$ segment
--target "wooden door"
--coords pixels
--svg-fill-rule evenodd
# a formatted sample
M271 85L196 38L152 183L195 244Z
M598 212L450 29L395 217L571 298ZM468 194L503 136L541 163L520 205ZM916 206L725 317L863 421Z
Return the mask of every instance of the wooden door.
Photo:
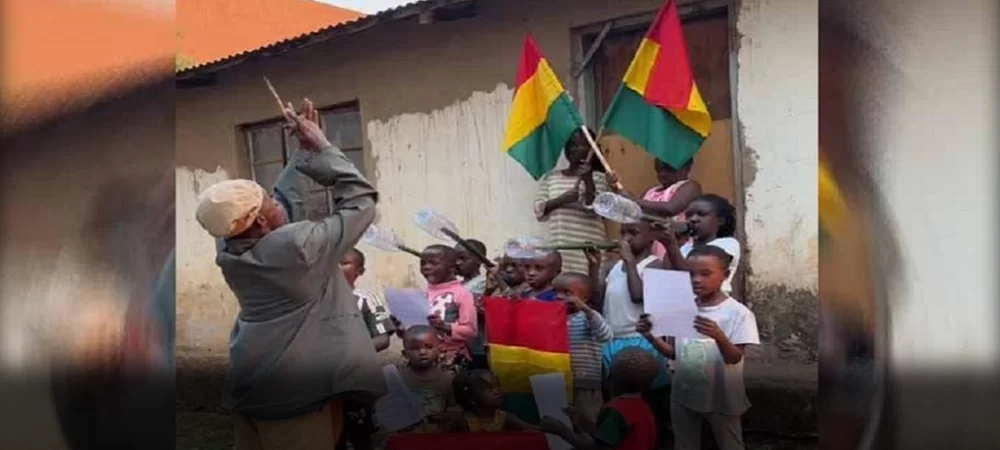
M690 59L697 83L713 119L712 132L695 157L691 177L701 183L704 192L718 194L737 204L735 200L741 193L735 182L730 68L729 23L726 13L717 14L684 21L683 26L689 50ZM595 90L594 96L598 115L603 115L613 98L648 26L610 32L595 55L592 66ZM622 138L613 135L602 137L600 143L627 190L639 195L657 184L651 155ZM619 233L619 228L609 223L609 234L616 237ZM739 274L735 277L737 294L743 293ZM742 230L738 230L738 235L742 236Z

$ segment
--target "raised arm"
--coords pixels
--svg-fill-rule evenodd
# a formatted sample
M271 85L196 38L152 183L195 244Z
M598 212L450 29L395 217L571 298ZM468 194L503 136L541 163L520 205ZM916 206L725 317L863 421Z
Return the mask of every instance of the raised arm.
M671 217L681 213L686 209L689 204L702 194L702 189L699 183L693 180L689 180L678 188L676 192L670 200L666 202L657 202L646 200L639 198L634 199L639 205L645 213L657 216L666 217Z
M313 222L297 241L302 257L309 263L324 261L328 264L338 264L343 253L355 245L374 218L377 192L346 156L329 142L317 123L315 110L307 100L303 115L298 115L289 106L285 112L289 121L295 124L295 131L304 149L294 156L294 168L322 186L330 188L334 196L334 207L331 215L321 221ZM283 195L293 195L294 189L303 186L289 176L290 190Z

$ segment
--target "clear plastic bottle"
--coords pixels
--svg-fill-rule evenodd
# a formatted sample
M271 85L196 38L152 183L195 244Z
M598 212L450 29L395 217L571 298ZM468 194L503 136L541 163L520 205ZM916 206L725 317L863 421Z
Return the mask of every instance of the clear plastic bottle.
M503 248L506 256L519 259L534 259L545 256L551 251L544 248L547 245L545 240L540 237L529 237L513 238L506 241Z
M452 235L459 235L457 227L452 221L430 209L426 208L419 211L415 214L415 222L420 228L435 238L444 241L451 242L455 241L452 236L441 230L446 230L450 231Z
M597 215L618 223L637 223L643 219L643 213L641 207L635 202L627 198L617 194L609 192L598 194L592 203L592 208Z
M400 251L399 246L400 239L389 229L379 227L375 225L370 225L361 238L361 242L365 244L383 251L392 252Z

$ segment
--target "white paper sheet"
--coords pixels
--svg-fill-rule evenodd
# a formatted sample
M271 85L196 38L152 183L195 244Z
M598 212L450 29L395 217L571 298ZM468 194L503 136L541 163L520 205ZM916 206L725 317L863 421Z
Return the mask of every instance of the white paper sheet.
M425 292L415 289L405 289L387 288L385 291L385 299L390 312L401 323L404 328L416 325L428 325L427 317L430 313L430 308Z
M649 314L653 325L652 335L660 337L669 336L675 337L677 342L686 338L705 338L694 330L694 321L698 311L688 272L684 271L653 269L646 269L643 274L644 313Z
M572 427L570 419L563 410L569 405L567 395L567 384L563 373L557 373L533 375L529 378L540 417L550 416L563 422L568 426ZM573 447L561 438L551 434L546 434L550 450L568 450Z
M387 394L377 400L374 406L374 415L377 423L387 431L392 432L398 431L419 423L422 419L424 412L423 407L418 398L407 388L395 366L389 365L383 367L383 372L387 386Z

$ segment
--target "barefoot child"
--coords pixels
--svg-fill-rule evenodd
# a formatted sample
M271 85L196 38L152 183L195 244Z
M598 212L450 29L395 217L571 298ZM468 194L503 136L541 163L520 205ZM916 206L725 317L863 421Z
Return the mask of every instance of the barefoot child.
M504 399L498 381L493 373L487 370L479 369L474 369L457 374L453 380L452 388L456 401L463 409L463 413L458 416L446 427L441 430L447 432L488 432L537 430L537 428L502 410Z
M391 334L395 333L395 327L383 304L371 294L356 289L356 280L365 273L365 255L359 250L352 248L346 252L340 266L342 272L349 286L358 298L357 302L359 310L372 338L376 352L380 352L389 347ZM372 435L377 431L372 416L371 408L347 398L344 402L344 430L337 445L337 450L346 450L348 442L356 450L372 449Z
M525 276L528 287L528 290L525 296L533 299L545 301L551 301L556 300L556 295L551 283L562 270L562 257L560 253L556 251L552 251L543 256L526 261L525 266Z
M712 340L709 348L700 340L674 345L650 334L652 325L647 315L642 317L636 329L667 358L677 359L677 346L685 345L672 381L671 416L676 450L700 450L702 425L707 419L720 450L744 450L740 417L750 406L745 390L743 376L744 349L746 345L759 345L759 337L755 316L750 310L723 290L724 283L728 276L730 256L724 249L710 245L693 249L687 259L691 272L691 281L699 311L694 323L694 330Z
M471 359L467 345L476 337L478 330L478 313L473 296L456 277L456 266L457 254L453 248L442 245L431 245L422 252L420 260L420 271L428 282L427 295L430 306L429 324L439 335L444 367L456 373L466 367Z
M578 273L561 273L552 283L559 300L565 303L567 310L567 317L574 392L573 401L575 408L589 420L594 420L603 404L602 395L602 366L601 353L603 344L612 338L611 329L600 314L592 308L591 290L591 280L588 276Z
M609 380L612 392L612 399L603 406L595 422L588 420L577 411L569 408L567 412L576 431L557 419L548 416L543 419L543 430L559 436L577 450L654 450L657 439L657 430L656 421L652 412L641 396L642 392L648 389L658 373L657 361L648 351L635 347L621 349L617 354L611 366Z
M452 388L453 374L442 367L440 361L439 339L437 331L426 325L415 325L406 329L403 335L403 355L404 361L398 369L403 382L421 402L424 409L424 421L412 431L425 432L438 432L438 424L455 404Z

